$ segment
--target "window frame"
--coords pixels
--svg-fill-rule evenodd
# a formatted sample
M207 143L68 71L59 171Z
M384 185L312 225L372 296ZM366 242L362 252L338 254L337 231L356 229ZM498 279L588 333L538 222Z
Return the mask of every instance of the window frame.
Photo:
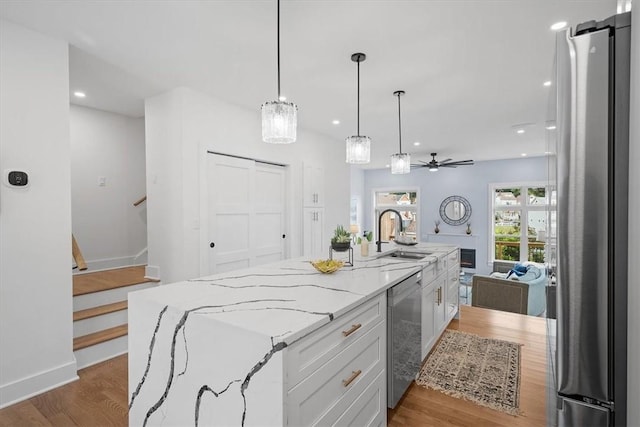
M488 266L492 266L496 258L495 249L496 245L495 241L496 237L495 232L495 215L496 211L520 211L520 259L513 262L528 262L528 238L529 212L545 212L545 229L548 235L549 225L549 212L552 207L552 188L547 181L520 181L518 182L509 182L489 183L488 188L488 223L489 231L488 235L487 262ZM495 207L495 191L501 188L520 188L522 194L528 194L528 189L533 188L545 188L545 204L539 205L529 205L525 199L525 204ZM548 239L544 246L545 254L545 262L550 246Z
M388 208L392 208L396 210L410 211L415 212L416 222L416 237L417 241L420 241L420 218L421 196L420 187L412 186L404 186L400 187L389 187L371 188L372 206L372 217L373 219L372 230L374 234L374 242L379 240L377 225L378 223L378 218L377 213L378 209L383 210ZM377 193L416 193L417 204L413 205L407 205L402 209L398 209L400 205L377 205Z

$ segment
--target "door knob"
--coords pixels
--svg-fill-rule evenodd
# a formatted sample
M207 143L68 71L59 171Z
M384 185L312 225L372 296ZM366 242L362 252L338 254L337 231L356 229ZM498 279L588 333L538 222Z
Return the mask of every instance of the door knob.
M286 238L286 234L282 234L282 238L285 239Z
M209 248L214 248L215 247L215 243L213 242L211 242L209 246L211 247Z

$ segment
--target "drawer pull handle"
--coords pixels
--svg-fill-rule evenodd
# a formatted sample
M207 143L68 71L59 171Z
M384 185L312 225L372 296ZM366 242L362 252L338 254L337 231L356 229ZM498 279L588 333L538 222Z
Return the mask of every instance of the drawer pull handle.
M357 324L353 324L351 328L345 331L342 331L343 336L346 337L350 335L359 329L362 325L359 323Z
M361 370L356 370L358 371L353 371L350 377L342 381L344 387L348 387L362 372Z

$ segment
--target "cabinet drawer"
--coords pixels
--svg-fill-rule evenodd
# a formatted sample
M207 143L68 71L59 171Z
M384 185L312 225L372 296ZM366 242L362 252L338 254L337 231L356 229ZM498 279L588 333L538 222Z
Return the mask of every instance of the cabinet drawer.
M448 282L449 286L452 286L455 282L455 284L459 284L460 276L460 269L459 264L456 264L448 270Z
M310 375L321 366L352 343L362 336L379 322L386 318L386 292L343 315L316 331L289 346L286 357L286 379L289 390L297 384Z
M427 284L433 280L437 275L437 268L436 263L433 263L424 268L423 271L422 281L423 287L426 283Z
M288 425L303 426L332 423L329 414L336 405L340 405L344 410L352 405L364 391L384 369L386 349L386 322L379 322L376 326L346 348L299 384L288 393L287 418ZM336 409L336 420L340 415L340 411Z
M356 399L345 411L346 405L342 405L339 401L320 421L317 425L348 426L386 426L386 384L384 372L382 370L373 381Z
M447 271L447 257L445 256L440 256L437 261L436 266L436 275L438 275L443 272Z

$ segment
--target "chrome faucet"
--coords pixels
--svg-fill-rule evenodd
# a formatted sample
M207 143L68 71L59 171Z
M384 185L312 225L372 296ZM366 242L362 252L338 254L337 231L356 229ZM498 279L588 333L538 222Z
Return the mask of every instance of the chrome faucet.
M381 212L378 218L378 226L377 231L378 235L377 248L377 252L381 252L381 244L382 244L380 232L381 228L381 220L383 215L388 212L394 212L398 217L400 225L400 232L404 231L403 224L403 223L401 215L397 210L388 208Z

